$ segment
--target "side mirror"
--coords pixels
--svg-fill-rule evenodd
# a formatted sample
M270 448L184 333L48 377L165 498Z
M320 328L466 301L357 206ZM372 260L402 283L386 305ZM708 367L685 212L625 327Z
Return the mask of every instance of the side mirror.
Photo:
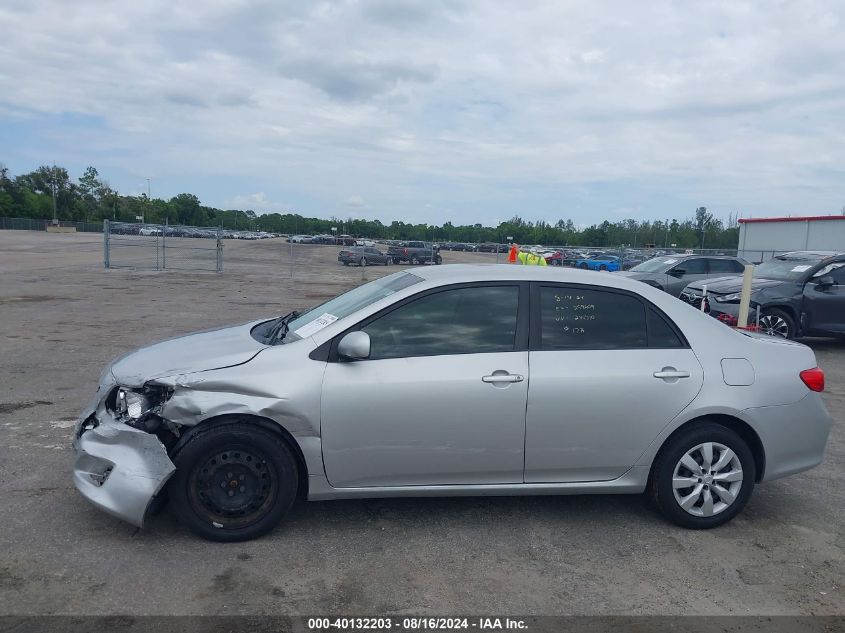
M821 277L816 280L816 285L821 288L833 286L835 282L832 276L826 275Z
M349 360L361 360L369 358L371 349L371 344L369 335L365 332L361 331L355 331L347 334L340 340L337 350L340 357Z
M680 277L686 274L686 270L682 268L675 268L669 272L669 274L676 277Z

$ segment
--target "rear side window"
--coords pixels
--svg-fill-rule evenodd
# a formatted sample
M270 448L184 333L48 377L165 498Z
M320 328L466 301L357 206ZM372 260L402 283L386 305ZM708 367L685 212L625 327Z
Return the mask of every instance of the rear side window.
M715 274L722 273L740 273L744 272L744 266L740 263L734 260L722 259L710 259L709 264L710 272Z
M644 348L648 345L645 307L642 302L633 296L613 292L575 287L559 287L541 286L540 291L540 341L542 350L593 349L621 349Z
M683 348L685 345L678 335L675 330L659 312L653 308L649 308L648 313L648 327L649 347L656 348Z
M539 295L540 311L540 349L545 350L672 348L683 348L687 345L676 329L660 311L636 296L607 290L581 287L551 286L541 286Z

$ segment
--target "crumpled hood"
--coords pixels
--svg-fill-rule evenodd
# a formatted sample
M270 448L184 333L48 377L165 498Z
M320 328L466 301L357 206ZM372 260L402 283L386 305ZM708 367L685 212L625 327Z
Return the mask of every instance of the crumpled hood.
M725 294L731 294L741 291L743 279L741 276L732 276L728 277L712 278L691 283L687 287L702 291L704 285L707 286L708 293ZM776 286L784 283L783 281L760 278L752 278L752 292L768 287Z
M246 324L217 330L191 334L154 344L137 350L119 358L113 363L111 370L117 383L129 387L139 387L153 379L171 375L215 369L241 364L250 360L267 346L252 338L250 331L260 320Z

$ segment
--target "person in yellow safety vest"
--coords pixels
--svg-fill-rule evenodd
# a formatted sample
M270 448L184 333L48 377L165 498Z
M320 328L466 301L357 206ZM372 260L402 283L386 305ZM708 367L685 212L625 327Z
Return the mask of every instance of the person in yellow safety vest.
M530 252L526 252L520 251L518 254L518 259L522 264L529 265L547 266L547 263L544 257L535 254Z

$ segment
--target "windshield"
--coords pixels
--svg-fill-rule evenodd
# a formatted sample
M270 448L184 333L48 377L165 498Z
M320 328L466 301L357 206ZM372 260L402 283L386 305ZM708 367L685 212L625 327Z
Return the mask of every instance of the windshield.
M760 278L785 281L793 281L797 280L824 258L819 258L811 259L807 258L795 259L785 259L775 258L756 266L754 276Z
M307 311L289 323L289 335L298 338L303 338L313 335L321 329L340 319L344 318L369 305L396 292L420 282L423 279L409 272L402 272L387 276L357 287Z
M680 260L676 257L658 257L645 261L631 269L632 272L645 272L649 273L660 272L664 272L671 266L675 264Z

